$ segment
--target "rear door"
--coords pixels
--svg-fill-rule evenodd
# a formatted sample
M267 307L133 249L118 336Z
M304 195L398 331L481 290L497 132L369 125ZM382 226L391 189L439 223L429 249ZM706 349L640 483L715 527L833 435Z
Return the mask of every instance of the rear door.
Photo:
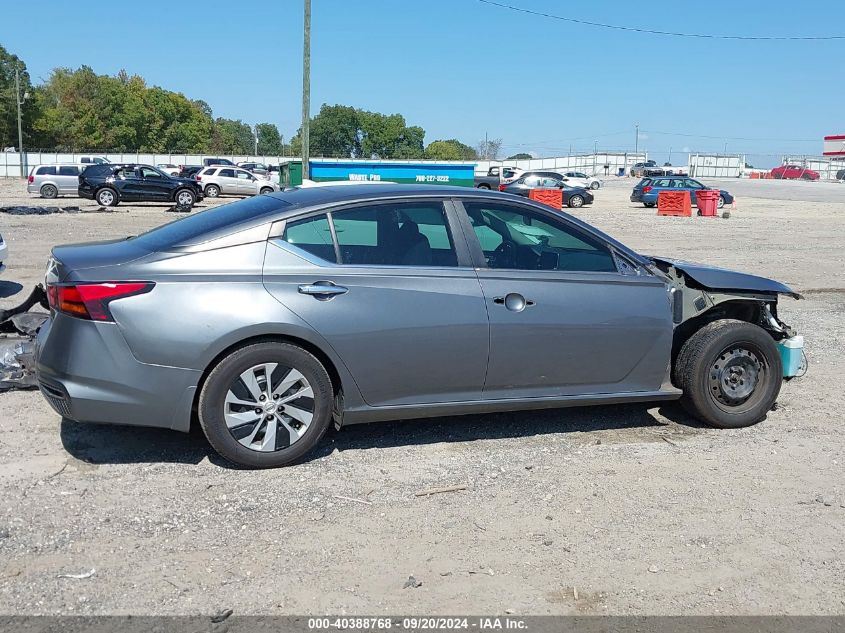
M59 165L58 172L56 180L59 193L66 194L76 194L78 189L80 169L78 165Z
M487 362L489 335L485 304L462 231L455 229L452 204L441 199L424 199L411 202L398 201L352 205L286 222L273 230L280 236L269 240L264 270L265 287L284 305L322 334L350 370L366 402L373 407L478 400L481 396Z
M566 220L563 215L545 211L525 203L466 198L462 203L467 213L465 220L490 321L490 355L483 399L501 399L648 391L658 390L669 366L673 330L668 289L663 281L637 269L636 265L618 266L618 257L607 244Z
M114 184L118 189L122 199L128 201L135 200L135 201L147 199L146 191L143 185L143 180L140 174L140 168L133 167L121 168L115 175Z

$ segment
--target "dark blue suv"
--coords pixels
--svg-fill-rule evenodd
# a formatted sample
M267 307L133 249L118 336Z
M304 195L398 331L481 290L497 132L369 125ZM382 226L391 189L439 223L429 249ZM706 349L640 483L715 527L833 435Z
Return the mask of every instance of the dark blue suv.
M664 190L673 191L686 190L690 192L692 206L696 205L695 191L705 189L712 189L694 179L687 176L658 176L643 178L633 189L630 200L641 203L648 208L656 206L659 192ZM720 189L720 196L718 205L720 209L726 204L734 203L734 197L726 191Z

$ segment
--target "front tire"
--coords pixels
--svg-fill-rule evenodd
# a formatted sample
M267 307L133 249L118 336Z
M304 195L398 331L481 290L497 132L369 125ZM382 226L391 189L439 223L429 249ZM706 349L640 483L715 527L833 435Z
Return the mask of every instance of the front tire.
M196 200L195 194L191 191L187 189L181 189L176 192L175 197L175 201L178 206L184 206L191 207L195 204Z
M724 197L720 195L718 202L718 208L721 209L725 206L726 203Z
M568 206L571 208L581 208L584 204L584 200L582 196L578 195L574 195L569 199Z
M312 354L294 344L266 342L249 345L233 352L218 363L209 375L201 391L199 402L199 419L208 441L219 454L231 462L253 468L267 468L287 465L299 459L318 444L331 422L333 395L332 385L326 369Z
M44 198L51 199L55 199L58 195L58 190L54 185L46 184L40 188L40 195Z
M268 194L273 192L273 190L274 189L267 187L260 189L260 195L263 195Z
M490 190L491 188L491 186L489 184L483 183L476 186L480 189Z
M680 402L690 414L717 428L739 428L752 425L763 420L776 401L782 382L782 362L775 342L767 332L758 326L740 320L722 319L706 325L686 341L677 357L673 371L674 383L685 392Z
M649 208L654 208L656 205L656 203L643 203L644 207Z
M116 206L119 204L119 198L117 192L109 187L104 187L97 192L95 201L103 207Z

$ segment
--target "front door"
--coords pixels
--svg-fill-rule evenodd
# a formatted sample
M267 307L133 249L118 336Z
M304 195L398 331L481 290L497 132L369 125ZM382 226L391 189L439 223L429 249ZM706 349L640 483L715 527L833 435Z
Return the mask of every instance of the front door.
M484 299L460 227L456 232L451 203L434 200L357 205L286 222L279 237L269 240L264 269L265 286L278 301L322 335L350 370L366 402L373 407L480 400L487 363L489 331Z
M171 193L171 179L156 169L149 167L141 167L140 171L143 182L144 198L148 200L168 200Z
M646 391L657 390L663 381L670 360L672 327L669 293L663 281L644 272L634 274L635 265L620 270L610 246L559 215L516 203L464 200L471 241L479 265L478 274L490 318L490 358L484 390L484 399L522 398Z
M238 186L238 192L240 195L249 196L257 194L256 179L253 175L246 171L241 170L237 170L236 175Z
M232 168L220 168L216 177L221 189L221 193L228 194L239 194L240 190L239 183L235 173L236 170Z

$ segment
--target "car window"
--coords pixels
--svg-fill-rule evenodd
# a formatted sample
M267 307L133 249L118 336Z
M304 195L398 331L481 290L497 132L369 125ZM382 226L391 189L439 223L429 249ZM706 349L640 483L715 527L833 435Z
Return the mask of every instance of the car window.
M163 177L157 170L147 167L141 167L141 177L148 179L159 179Z
M703 184L697 181L690 179L686 179L684 182L686 183L686 187L688 188L699 189L703 189L705 188Z
M501 205L489 202L463 202L489 267L497 269L577 271L590 272L617 272L615 261L608 247L600 241L568 225L564 221L551 218L529 208Z
M540 186L541 180L540 176L532 175L533 176L528 176L523 179L523 184L532 187L536 187Z
M79 171L78 167L70 165L72 166L59 166L59 175L72 176L79 176Z
M220 177L227 177L234 178L235 176L235 171L232 169L220 169L217 174Z
M327 216L323 214L315 217L299 220L286 222L282 239L290 244L317 256L329 262L336 263L336 255L330 227Z
M56 175L56 166L43 166L38 168L37 175Z
M550 177L549 176L541 178L539 186L543 187L552 188L558 187L561 182L558 178Z
M115 172L115 177L123 179L132 178L136 178L137 176L136 171L134 167L126 167L120 169Z
M254 179L250 173L243 171L237 171L237 178L240 179L248 180L252 180Z
M671 180L664 178L662 179L656 179L652 181L651 185L654 187L671 187Z
M442 203L436 202L418 202L376 205L332 213L332 217L343 264L401 266L437 266L452 267L457 266L457 258Z

